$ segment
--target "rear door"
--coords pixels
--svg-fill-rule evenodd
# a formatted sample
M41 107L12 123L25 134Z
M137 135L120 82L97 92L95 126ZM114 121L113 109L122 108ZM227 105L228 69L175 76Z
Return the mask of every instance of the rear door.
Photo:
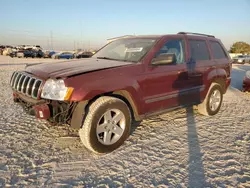
M212 57L216 64L217 69L216 70L217 75L224 75L226 71L225 89L224 92L226 92L226 90L230 84L231 80L232 62L231 57L230 57L222 43L219 40L215 39L209 41L212 54Z
M216 40L209 40L210 45L212 54L212 57L216 64L217 65L217 69L224 69L226 71L227 75L228 78L230 75L231 68L231 64L230 63L231 59L225 49L221 42Z
M212 60L212 59L209 48L208 41L203 37L188 36L188 48L189 52L188 69L188 73L190 81L192 81L194 85L198 86L196 90L192 93L191 92L188 99L194 103L199 103L199 102L204 100L206 93L206 79L208 75L209 72L216 69L216 62Z

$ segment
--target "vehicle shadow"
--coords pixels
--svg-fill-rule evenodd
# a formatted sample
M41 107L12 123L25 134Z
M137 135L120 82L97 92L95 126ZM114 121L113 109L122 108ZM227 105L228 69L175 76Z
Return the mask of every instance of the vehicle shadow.
M189 105L191 101L196 104L200 102L201 98L200 97L200 89L192 90L191 93L184 93L180 90L183 89L183 85L180 84L188 78L188 83L198 85L202 85L203 80L201 73L195 71L196 62L191 60L187 63L187 72L180 73L177 79L174 83L173 88L179 91L177 101L179 106L183 106L186 110L187 126L187 136L189 156L188 165L188 187L202 187L206 186L206 179L202 160L202 156L196 125L195 118L195 114L193 106L187 105L189 102Z

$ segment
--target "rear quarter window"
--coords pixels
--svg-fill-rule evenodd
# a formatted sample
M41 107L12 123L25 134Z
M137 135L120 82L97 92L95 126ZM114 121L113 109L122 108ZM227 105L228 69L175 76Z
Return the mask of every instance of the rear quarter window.
M215 41L210 41L211 49L215 60L216 59L226 59L228 58L224 50L220 44L221 43L219 43Z
M189 42L189 53L192 59L196 61L206 60L210 60L210 56L208 48L206 44L206 41L204 40L196 40L190 39L188 40Z

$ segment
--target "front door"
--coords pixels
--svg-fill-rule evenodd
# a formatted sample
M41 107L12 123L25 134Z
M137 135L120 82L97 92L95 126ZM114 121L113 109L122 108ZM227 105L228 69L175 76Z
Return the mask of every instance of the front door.
M172 64L166 65L153 65L149 63L146 74L145 84L143 84L145 106L148 113L153 112L171 108L179 106L183 106L194 103L196 99L193 97L196 92L199 91L202 84L202 82L198 77L203 75L196 74L191 74L191 68L194 68L193 73L197 73L197 69L193 66L185 55L187 52L187 46L186 42L184 38L179 37L175 38L168 39L164 42L159 51L156 52L154 57L157 58L159 55L164 53L169 54L174 54L176 58L176 62Z

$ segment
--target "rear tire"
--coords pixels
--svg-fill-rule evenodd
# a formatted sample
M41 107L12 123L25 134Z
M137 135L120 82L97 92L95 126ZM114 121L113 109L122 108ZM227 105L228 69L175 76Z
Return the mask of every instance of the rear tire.
M105 96L99 98L90 105L85 119L82 127L79 131L79 135L82 142L86 148L95 153L107 153L112 151L116 149L123 144L128 137L130 133L131 123L131 114L129 109L125 102L119 99L113 97Z
M207 116L211 116L216 114L219 112L223 99L223 93L222 88L219 84L215 83L212 83L210 87L206 97L204 101L200 104L198 106L198 112L203 115Z

